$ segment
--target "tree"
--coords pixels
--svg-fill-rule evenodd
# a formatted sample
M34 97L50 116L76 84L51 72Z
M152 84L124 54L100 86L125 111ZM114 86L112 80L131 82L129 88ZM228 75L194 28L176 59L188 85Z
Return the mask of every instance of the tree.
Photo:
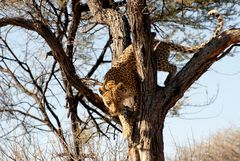
M0 10L1 44L2 51L0 64L1 78L1 102L5 105L1 108L2 118L8 120L15 120L15 129L21 125L25 135L37 130L52 132L59 142L62 148L57 156L71 160L82 160L86 158L94 158L92 154L84 152L84 142L97 132L106 136L116 130L120 131L118 127L119 121L117 117L110 121L108 110L104 105L101 97L91 88L96 82L90 78L101 63L106 63L103 59L107 48L112 48L112 63L116 62L119 56L126 47L132 43L136 54L141 94L137 117L135 118L133 134L128 140L129 154L129 160L164 160L162 132L165 118L168 112L199 77L208 70L211 65L225 56L239 41L240 29L231 29L225 31L192 57L188 63L178 72L171 83L164 88L157 85L156 67L151 46L151 29L159 32L159 26L170 17L173 24L169 24L169 28L174 28L181 18L189 19L189 25L197 24L192 15L184 9L206 11L204 7L209 6L209 9L218 6L222 6L229 1L220 3L216 1L177 1L173 3L167 2L136 0L122 1L90 0L86 2L77 0L67 1L29 1L13 1L2 1ZM98 31L109 34L108 38L102 52L96 62L86 74L83 69L94 51L92 45L98 35ZM26 44L25 55L21 55L15 46L18 41L15 34L11 42L11 33L15 32L17 26L17 32L25 36ZM67 121L67 116L56 110L63 105L63 98L70 120L71 132L67 131L62 118ZM45 53L47 59L41 59L37 52ZM4 130L4 136L14 135L10 131ZM232 9L225 8L226 13L234 14ZM198 16L197 23L204 22L204 18ZM106 121L110 127L100 126ZM240 2L236 1L229 4L234 6ZM84 110L87 114L87 120L84 116ZM6 123L1 128L6 129ZM59 96L59 92L65 94ZM131 34L133 39L131 42Z

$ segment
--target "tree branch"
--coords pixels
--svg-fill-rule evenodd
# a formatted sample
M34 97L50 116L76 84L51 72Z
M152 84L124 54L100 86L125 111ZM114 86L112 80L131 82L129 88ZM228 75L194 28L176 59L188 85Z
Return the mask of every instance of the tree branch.
M110 32L112 37L113 43L113 62L118 59L118 54L123 52L122 51L131 43L130 40L130 28L126 17L118 12L117 10L112 9L108 8L104 9L103 6L103 4L98 0L88 0L87 2L90 10L95 19L98 23L108 25L110 28Z
M74 42L76 34L80 21L81 16L81 12L78 11L79 5L79 1L77 0L73 0L72 3L72 11L73 17L72 15L72 20L68 34L67 47L66 55L70 58L71 62L73 57L73 52Z
M113 8L120 7L126 4L126 0L122 0L124 1L120 1L106 4L108 3L106 1L102 2L104 3L102 7L103 8ZM81 4L79 8L80 13L81 12L85 12L90 11L88 5L86 4Z
M225 49L232 45L240 42L240 29L238 28L234 28L225 31L219 36L208 43L205 48L204 48L194 55L190 61L179 71L173 80L169 85L163 89L162 88L158 90L158 95L157 93L156 98L166 98L160 102L159 101L159 105L161 104L161 107L165 107L162 114L166 115L169 109L174 106L174 105L183 95L186 90L211 67L212 64L217 61L221 58L223 58L225 54L223 53Z
M108 47L110 46L110 43L111 39L107 39L109 40L106 42L102 51L96 62L93 66L89 71L86 76L87 77L91 77L92 75L96 70L101 63L103 63L103 59Z
M18 26L26 29L31 30L36 32L43 37L51 49L54 57L59 64L66 76L66 78L72 86L73 86L82 94L87 98L89 102L90 102L104 112L108 111L107 110L103 103L101 98L100 96L96 94L82 83L80 78L77 76L75 68L73 64L68 58L65 53L62 47L62 45L58 40L52 31L44 24L40 21L36 20L28 20L21 18L15 17L17 18L4 18L0 19L0 27L3 27L9 25Z

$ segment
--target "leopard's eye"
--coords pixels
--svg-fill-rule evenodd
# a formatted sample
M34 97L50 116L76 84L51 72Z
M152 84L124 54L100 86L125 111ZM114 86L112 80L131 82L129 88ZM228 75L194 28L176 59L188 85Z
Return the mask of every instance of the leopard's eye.
M107 100L106 102L105 100L105 104L108 108L111 104L111 101Z
M110 100L108 103L107 101L107 105L110 106L111 104Z

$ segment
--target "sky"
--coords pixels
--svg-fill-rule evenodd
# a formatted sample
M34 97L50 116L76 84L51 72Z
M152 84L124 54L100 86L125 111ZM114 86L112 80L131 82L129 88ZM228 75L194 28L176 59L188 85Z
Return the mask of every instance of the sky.
M211 135L222 129L226 128L235 127L233 128L239 127L240 117L240 107L239 103L240 97L240 84L239 86L240 78L240 50L235 52L234 57L227 56L215 63L213 65L196 83L200 85L198 89L194 89L188 93L191 97L189 98L189 102L194 106L187 106L180 110L180 117L168 117L165 123L164 130L165 152L170 155L174 154L174 149L175 145L179 145L186 146L190 142L194 140L198 142L209 137ZM213 102L206 106L198 107L193 105L204 105L215 97Z

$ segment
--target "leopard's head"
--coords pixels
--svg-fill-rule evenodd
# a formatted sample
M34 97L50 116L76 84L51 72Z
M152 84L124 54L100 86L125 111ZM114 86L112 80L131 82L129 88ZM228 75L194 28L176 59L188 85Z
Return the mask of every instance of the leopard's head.
M110 116L115 116L119 115L120 112L122 107L123 107L123 104L125 89L122 83L117 84L119 85L114 86L109 90L105 90L102 94L103 101L106 107L107 106L109 110L109 113L112 115Z

